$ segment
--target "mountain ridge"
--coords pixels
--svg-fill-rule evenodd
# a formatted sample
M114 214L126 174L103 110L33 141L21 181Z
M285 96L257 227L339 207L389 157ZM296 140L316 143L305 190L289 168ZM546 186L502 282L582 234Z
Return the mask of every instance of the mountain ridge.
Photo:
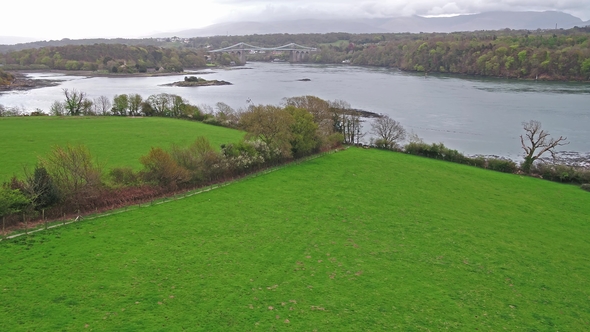
M519 30L529 30L561 28L568 29L573 27L590 25L590 21L586 21L566 13L555 11L536 12L530 11L517 12L503 11L495 11L477 14L461 15L450 17L423 17L419 16L367 19L346 20L342 19L305 19L262 22L252 21L227 22L215 24L203 28L156 34L148 37L160 38L176 36L182 38L216 36L221 35L244 35L282 33L294 34L305 33L326 33L335 32L358 33L400 33L404 32L413 33L449 32L510 29Z

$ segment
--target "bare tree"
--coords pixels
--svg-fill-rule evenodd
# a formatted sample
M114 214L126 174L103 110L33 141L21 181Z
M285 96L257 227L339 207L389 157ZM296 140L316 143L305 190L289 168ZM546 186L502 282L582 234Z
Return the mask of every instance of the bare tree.
M68 145L65 147L56 146L45 158L40 158L40 165L45 168L48 174L57 188L60 196L66 204L73 204L77 209L85 199L97 196L102 187L102 167L94 162L92 157L88 149L82 145L74 146Z
M359 144L361 139L367 134L362 131L362 124L365 120L362 120L359 112L351 107L351 106L348 102L341 100L330 101L330 111L333 117L333 131L341 133L344 137L344 143L349 144Z
M371 125L372 128L371 133L378 137L375 142L378 147L389 149L393 149L398 147L398 142L403 141L406 136L406 131L403 127L399 122L394 120L387 116L383 116L376 119Z
M108 115L110 112L112 105L110 99L105 96L101 96L99 97L94 99L94 110L97 115Z
M66 99L64 106L67 111L69 115L80 115L84 107L84 103L86 99L86 93L73 89L71 91L66 88L62 89Z
M522 147L525 152L525 160L521 169L528 174L534 162L541 157L544 153L549 152L554 159L555 157L554 150L556 147L569 144L566 137L561 136L557 139L549 138L550 134L544 130L542 130L542 126L540 122L535 120L531 120L528 122L523 122L523 128L525 131L525 137L520 136Z
M215 106L215 117L219 123L225 126L236 127L238 124L238 115L234 109L228 105L222 102L218 102Z

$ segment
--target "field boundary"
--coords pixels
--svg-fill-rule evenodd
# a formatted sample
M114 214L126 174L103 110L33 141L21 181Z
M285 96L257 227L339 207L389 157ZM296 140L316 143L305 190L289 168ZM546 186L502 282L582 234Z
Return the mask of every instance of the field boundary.
M78 216L74 219L59 221L54 221L51 225L43 224L39 227L33 228L31 230L17 231L18 233L0 238L0 242L13 239L18 237L56 228L84 221L93 220L109 216L132 211L143 208L149 207L183 199L224 187L229 185L247 180L271 173L275 171L296 165L345 150L349 149L349 145L341 148L320 153L293 161L289 163L265 169L261 171L252 173L234 180L230 180L211 185L207 187L191 190L185 193L170 196L154 200L148 203L132 205L102 213L94 214L84 217Z

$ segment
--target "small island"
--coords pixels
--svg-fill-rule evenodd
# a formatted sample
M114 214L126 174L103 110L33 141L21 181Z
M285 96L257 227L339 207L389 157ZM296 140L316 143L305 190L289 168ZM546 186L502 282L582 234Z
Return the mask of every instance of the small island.
M168 84L164 84L164 86L171 86L188 87L209 86L228 85L232 85L232 83L226 81L220 80L207 80L200 77L190 76L189 77L185 76L184 81L180 81Z

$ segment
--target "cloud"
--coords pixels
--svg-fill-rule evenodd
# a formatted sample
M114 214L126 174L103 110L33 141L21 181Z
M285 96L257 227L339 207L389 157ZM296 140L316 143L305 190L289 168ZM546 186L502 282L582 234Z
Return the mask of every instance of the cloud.
M439 0L271 0L215 0L201 1L167 0L164 5L157 6L139 5L134 1L102 0L100 5L76 0L29 0L25 11L21 3L9 1L2 5L2 10L7 13L0 22L0 35L17 36L27 36L48 39L102 37L140 37L159 31L176 31L203 27L210 24L231 21L270 21L309 18L325 18L352 19L420 15L447 15L476 13L501 10L519 11L530 10L540 11L549 10L564 11L585 20L590 20L590 0L584 0Z
M224 15L223 20L231 20L244 19L270 21L270 20L291 18L298 19L303 17L312 18L363 18L386 17L421 15L442 15L463 14L505 10L506 11L545 11L550 10L563 11L574 15L586 20L590 19L590 0L503 0L496 1L478 0L458 0L450 2L446 0L387 0L383 1L367 0L314 1L306 0L293 1L289 0L275 0L271 1L255 0L217 0L216 2L226 7L236 9L229 15Z

